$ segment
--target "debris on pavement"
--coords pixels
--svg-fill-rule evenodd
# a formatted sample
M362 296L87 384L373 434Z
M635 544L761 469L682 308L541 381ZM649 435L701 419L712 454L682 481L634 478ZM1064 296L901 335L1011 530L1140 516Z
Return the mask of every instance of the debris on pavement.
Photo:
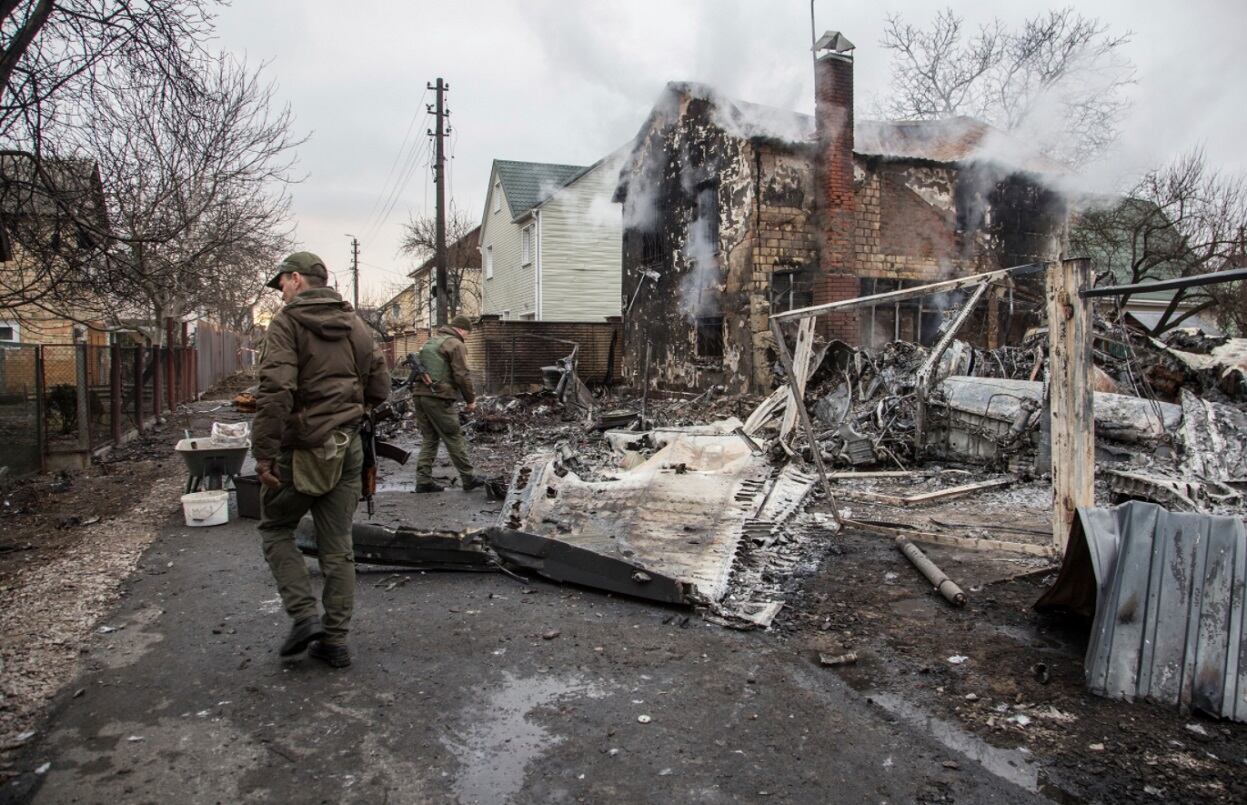
M958 585L954 582L919 549L909 540L902 536L898 536L895 541L896 546L906 557L947 601L957 607L961 607L965 605L967 599L965 594Z
M858 661L858 656L855 652L842 653L844 654L832 655L821 653L819 655L819 660L821 665L825 667L831 667L854 664Z

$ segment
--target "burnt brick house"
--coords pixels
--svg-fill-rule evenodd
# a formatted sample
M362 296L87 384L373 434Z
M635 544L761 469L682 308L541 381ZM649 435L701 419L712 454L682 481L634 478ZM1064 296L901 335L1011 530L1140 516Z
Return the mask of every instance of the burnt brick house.
M693 391L720 382L733 392L770 389L775 358L768 317L775 312L1056 257L1067 216L1063 199L1038 180L1057 166L1031 154L1000 131L970 118L899 122L853 121L853 45L833 32L821 39L816 69L816 115L810 116L725 98L705 85L670 83L638 133L614 198L624 204L623 266L624 376L639 384L648 345L652 387ZM919 301L823 318L821 336L872 347L898 338L930 343L953 299ZM997 294L990 296L979 330L983 342L994 343L1001 333Z

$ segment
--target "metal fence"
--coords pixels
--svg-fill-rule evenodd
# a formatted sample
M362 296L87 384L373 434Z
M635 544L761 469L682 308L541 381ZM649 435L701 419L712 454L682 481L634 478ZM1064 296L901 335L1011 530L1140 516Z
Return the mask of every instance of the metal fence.
M42 464L43 449L40 406L42 397L40 390L41 369L39 349L35 346L4 342L0 342L0 438L5 446L0 452L0 471L7 476L19 476L38 471Z
M86 455L151 425L159 415L198 397L200 391L254 362L239 334L200 324L193 346L151 348L85 344L56 344L34 345L0 341L0 448L0 473L11 478L41 471L48 466L48 457L60 454Z
M202 321L197 328L194 340L197 364L197 378L200 389L206 389L220 379L231 375L239 371L253 367L255 363L255 351L251 349L247 339L232 331L217 328Z

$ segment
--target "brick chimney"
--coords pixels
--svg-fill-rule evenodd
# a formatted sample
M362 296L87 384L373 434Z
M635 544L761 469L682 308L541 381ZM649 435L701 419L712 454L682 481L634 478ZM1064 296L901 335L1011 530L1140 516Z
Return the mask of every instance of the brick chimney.
M815 284L815 304L859 297L859 284L856 268L854 241L856 214L853 159L854 131L853 97L854 93L853 44L839 32L829 31L820 38L814 47L817 56L815 64L816 124L818 139L818 199L822 221L821 258L822 274ZM824 317L821 330L824 335L855 344L860 341L857 312L847 312Z

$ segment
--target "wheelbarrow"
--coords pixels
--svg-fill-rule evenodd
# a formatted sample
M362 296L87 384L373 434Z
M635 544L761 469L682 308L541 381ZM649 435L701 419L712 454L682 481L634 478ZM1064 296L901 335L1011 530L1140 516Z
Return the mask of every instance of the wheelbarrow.
M219 490L225 488L225 481L241 474L250 443L235 447L223 447L214 443L210 437L184 438L176 444L175 451L181 455L188 469L188 477L184 493L189 493L203 490Z

